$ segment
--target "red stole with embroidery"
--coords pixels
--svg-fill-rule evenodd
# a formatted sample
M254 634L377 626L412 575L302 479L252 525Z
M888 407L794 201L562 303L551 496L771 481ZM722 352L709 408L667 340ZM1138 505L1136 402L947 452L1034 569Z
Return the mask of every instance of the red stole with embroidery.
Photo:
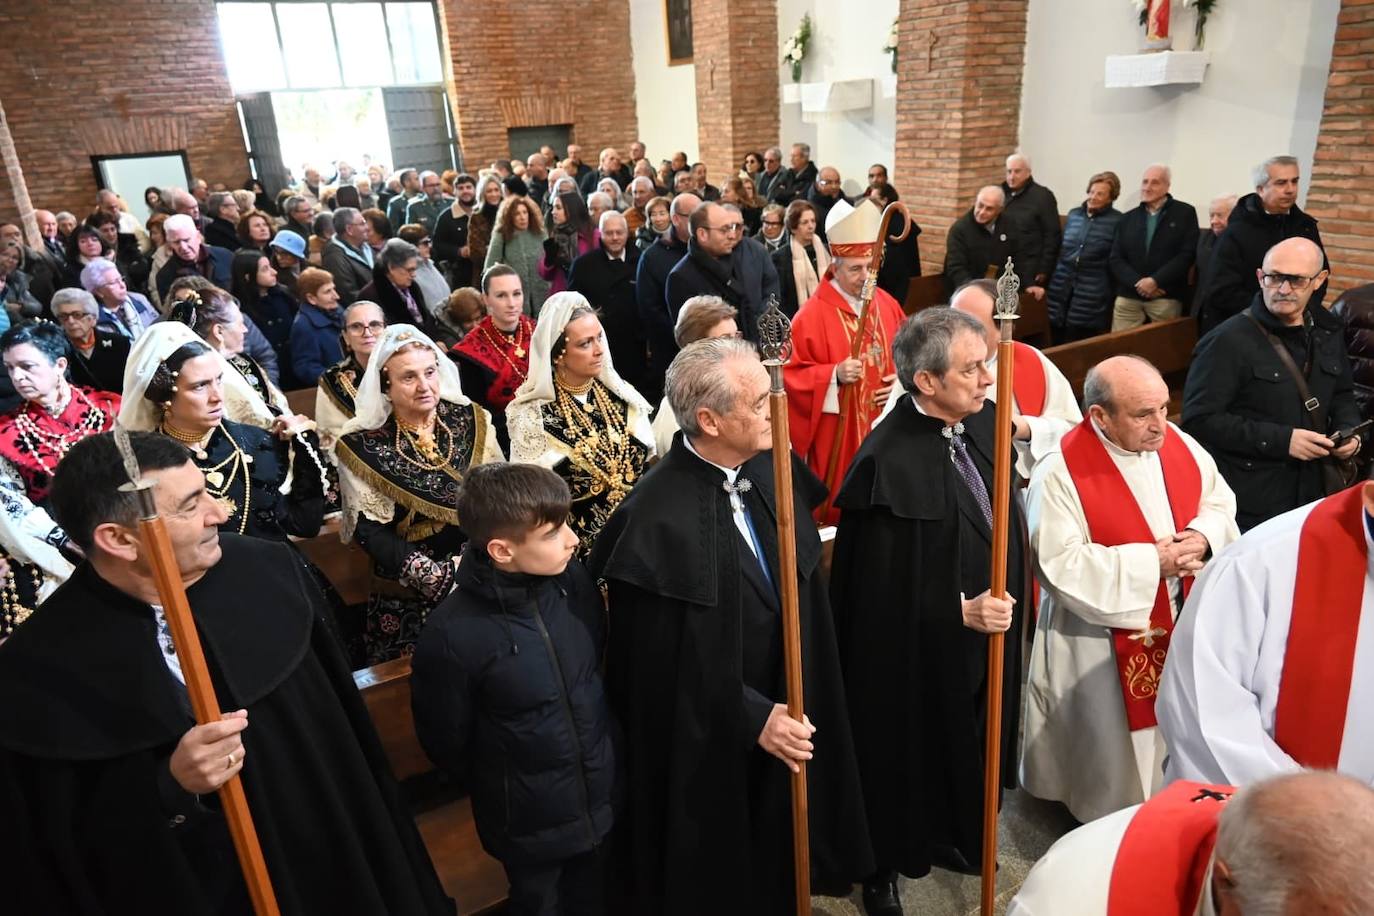
M1018 341L1013 344L1013 392L1019 414L1038 417L1043 414L1047 396L1047 380L1044 365L1035 348Z
M1143 804L1134 814L1118 847L1109 885L1107 916L1192 916L1202 895L1210 890L1203 885L1215 845L1219 814L1235 792L1235 787L1177 781Z
M1348 705L1367 571L1363 482L1323 499L1306 517L1300 534L1291 618L1275 715L1274 740L1303 767L1335 769L1339 760Z
M1153 544L1157 540L1127 483L1087 417L1063 438L1060 449L1079 496L1092 542L1110 547L1139 543ZM1159 582L1148 626L1143 633L1125 629L1112 629L1115 654L1130 731L1156 726L1155 699L1174 624L1171 602L1164 579ZM1181 531L1196 517L1201 498L1201 475L1196 462L1181 436L1170 425L1158 454L1176 531ZM1183 579L1184 595L1191 589L1192 577Z

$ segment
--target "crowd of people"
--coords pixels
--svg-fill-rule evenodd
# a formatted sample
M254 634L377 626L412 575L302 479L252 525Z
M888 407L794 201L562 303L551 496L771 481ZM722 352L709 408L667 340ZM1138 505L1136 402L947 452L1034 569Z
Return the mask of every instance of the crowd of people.
M813 888L842 896L857 882L870 916L901 914L898 875L980 871L988 635L1006 633L1000 753L1005 784L1059 802L1084 824L1037 867L1013 910L1057 913L1146 884L1163 837L1194 844L1208 878L1155 884L1177 912L1262 912L1317 887L1337 913L1374 907L1366 858L1308 868L1286 854L1309 834L1273 815L1274 806L1310 803L1347 847L1368 831L1370 716L1359 630L1374 484L1362 484L1369 404L1358 399L1348 342L1367 369L1372 297L1357 289L1324 308L1328 265L1313 220L1297 209L1298 163L1280 155L1256 168L1254 194L1212 202L1210 230L1171 191L1167 166L1144 170L1139 208L1118 213L1119 177L1098 172L1066 219L1021 152L950 229L944 271L950 304L905 315L919 226L899 242L878 238L884 207L900 198L880 164L853 201L804 144L752 154L719 187L681 152L655 166L640 142L583 164L577 145L468 172L305 167L303 181L272 199L255 180L239 191L148 188L152 217L140 227L108 190L84 223L38 210L41 250L0 226L7 327L0 336L12 408L0 416L0 688L32 701L0 712L0 883L37 911L68 912L121 893L146 912L240 912L245 901L220 815L201 799L239 771L269 833L268 860L304 912L446 912L447 903L348 679L348 670L411 657L416 734L434 762L469 789L482 846L506 867L512 913L793 912L789 774L807 763ZM1089 371L1080 397L1044 352L1016 342L1012 392L993 388L1000 339L991 274L1010 256L1028 294L1046 299L1057 343L1193 314L1203 327L1175 425L1165 378L1139 356L1111 353ZM130 431L144 472L159 472L158 497L216 669L239 712L187 729L184 682L108 433L117 420ZM757 353L760 317L774 305L792 318L792 355L784 368L794 492L779 493L772 473L768 376ZM790 718L783 688L779 500L793 500L807 719ZM334 514L371 566L366 609L348 609L296 546ZM992 595L995 398L1010 395L1014 468L1005 595ZM134 683L149 719L110 703L104 732L75 696ZM72 837L88 823L96 840L128 828L153 838L146 861ZM76 679L59 715L39 718L57 657ZM235 626L231 598L251 576L264 600ZM128 652L116 682L101 681L100 640ZM343 762L286 751L296 727ZM313 417L296 413L287 392L314 390ZM331 856L350 865L343 881L319 873ZM1086 863L1078 886L1058 877L1074 861ZM1235 837L1274 834L1259 852Z

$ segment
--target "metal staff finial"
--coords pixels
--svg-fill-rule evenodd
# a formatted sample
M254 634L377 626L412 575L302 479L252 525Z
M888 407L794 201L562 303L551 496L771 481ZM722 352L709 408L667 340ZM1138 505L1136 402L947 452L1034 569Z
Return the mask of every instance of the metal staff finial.
M1017 311L1019 304L1019 297L1020 281L1014 270L1013 259L1008 257L1003 271L996 283L997 293L995 305L995 318L999 321L1014 320L1018 318Z
M780 310L778 297L770 294L767 307L758 322L760 350L766 363L780 366L789 361L792 350L791 320Z
M127 428L117 420L113 428L113 437L129 480L117 488L122 492L133 492L138 495L140 511L145 519L150 519L158 515L153 490L153 482L142 477L140 467Z

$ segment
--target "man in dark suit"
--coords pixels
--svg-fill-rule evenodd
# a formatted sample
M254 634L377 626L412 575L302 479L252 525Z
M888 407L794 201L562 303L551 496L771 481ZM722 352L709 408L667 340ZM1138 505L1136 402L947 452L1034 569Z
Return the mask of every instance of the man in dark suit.
M641 389L647 369L647 355L645 334L639 319L635 283L639 254L638 248L626 245L629 237L627 221L621 213L610 209L600 219L600 246L576 258L569 269L568 289L582 294L598 310L616 371L637 390Z
M1154 164L1145 169L1141 184L1141 204L1121 217L1112 247L1110 266L1117 288L1111 331L1125 330L1144 324L1146 320L1161 321L1179 317L1182 313L1189 272L1196 256L1199 229L1196 210L1192 205L1175 199L1170 195L1171 171L1166 165Z
M999 274L1008 257L1012 257L1015 270L1026 292L1043 297L1044 288L1033 284L1034 276L1031 272L1037 262L1033 244L1019 221L1006 212L1005 195L1000 186L988 185L979 190L972 208L949 228L947 239L944 273L946 293L951 294L956 288L970 281L987 277L989 268L995 268Z
M1031 285L1038 288L1045 287L1057 264L1062 233L1057 202L1053 191L1033 180L1031 160L1024 154L1016 151L1006 159L1006 179L1002 186L1006 199L1005 207L1008 213L1020 223L1027 238L1027 254L1034 259L1018 272L1029 279Z
M727 205L704 203L690 216L689 227L691 233L687 254L668 275L666 296L669 313L675 318L686 300L697 295L719 296L739 310L738 324L747 339L757 342L757 322L766 306L769 297L779 295L779 278L770 258L761 243L743 237L743 219L738 209Z

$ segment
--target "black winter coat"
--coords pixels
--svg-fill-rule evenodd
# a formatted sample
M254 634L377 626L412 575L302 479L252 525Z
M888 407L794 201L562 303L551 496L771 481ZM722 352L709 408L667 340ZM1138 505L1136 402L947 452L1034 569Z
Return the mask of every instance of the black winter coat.
M639 253L634 247L626 246L623 260L610 258L602 245L574 259L568 273L568 289L583 294L599 312L613 362L618 374L638 390L643 383L647 368L645 333L639 318L635 287Z
M1114 298L1109 267L1109 259L1122 214L1113 207L1092 214L1084 203L1069 212L1065 228L1059 260L1054 270L1047 292L1050 321L1054 327L1070 326L1105 331L1110 325Z
M1345 291L1333 306L1332 313L1343 322L1346 351L1351 364L1355 396L1362 420L1374 416L1374 284L1368 284Z
M1134 299L1140 298L1134 284L1145 277L1152 277L1168 298L1183 300L1186 296L1189 271L1195 260L1199 233L1197 212L1193 206L1168 195L1159 215L1155 232L1147 249L1146 236L1148 212L1143 203L1127 213L1120 220L1111 254L1111 271L1116 283L1116 295Z
M419 283L411 283L409 290L421 318L418 323L412 315L402 295L392 282L386 270L379 262L373 269L372 281L362 288L357 295L357 300L374 301L382 309L387 324L410 324L417 327L433 340L438 338L437 322L424 299Z
M412 665L412 705L417 736L431 760L469 786L478 835L485 850L504 863L533 864L550 862L584 853L604 840L613 822L617 788L617 729L611 716L598 669L605 635L602 596L584 568L574 559L561 575L549 577L506 574L494 569L484 551L467 549L458 570L456 589L432 612L418 642Z
M986 277L988 266L995 266L999 276L1009 256L1013 258L1014 266L1023 288L1031 284L1034 276L1029 267L1037 261L1030 236L1024 230L1019 219L1004 211L995 223L991 232L977 223L971 209L951 225L948 233L944 269L946 293L951 294L959 286L968 281Z
M1031 261L1023 266L1018 265L1018 273L1023 279L1023 287L1030 282L1046 283L1057 262L1061 239L1061 231L1057 201L1053 192L1030 178L1021 191L1014 194L1005 181L1001 187L1007 199L1004 217L1009 214L1019 220L1026 235L1027 248Z
M1242 532L1271 517L1325 496L1320 462L1296 460L1287 453L1294 428L1308 428L1308 415L1295 382L1249 314L1282 340L1300 369L1311 362L1306 378L1311 393L1327 411L1326 433L1352 426L1360 420L1340 321L1323 308L1309 302L1303 328L1284 328L1272 316L1258 293L1247 311L1228 319L1197 344L1186 382L1181 426L1209 451L1237 498L1237 521Z
M669 274L687 253L687 245L677 239L675 231L670 230L640 255L636 272L635 291L641 328L645 336L649 353L644 387L639 390L652 404L657 403L655 396L661 397L666 370L677 351L674 335L676 314L670 311L666 297L666 287Z
M757 342L758 336L757 322L766 307L769 297L780 294L779 278L772 260L761 244L751 239L741 239L727 258L715 258L696 246L695 240L689 242L688 253L669 273L666 286L666 298L669 312L675 320L684 301L696 295L716 295L738 309L737 324L746 339Z
M1286 214L1265 213L1258 194L1252 193L1241 198L1230 215L1227 226L1215 244L1207 277L1199 278L1201 288L1200 331L1205 333L1246 308L1259 290L1256 274L1267 251L1279 242L1292 237L1307 238L1323 248L1316 220L1295 206ZM1320 307L1326 289L1324 283L1312 296L1309 307ZM1324 258L1324 267L1330 267Z

